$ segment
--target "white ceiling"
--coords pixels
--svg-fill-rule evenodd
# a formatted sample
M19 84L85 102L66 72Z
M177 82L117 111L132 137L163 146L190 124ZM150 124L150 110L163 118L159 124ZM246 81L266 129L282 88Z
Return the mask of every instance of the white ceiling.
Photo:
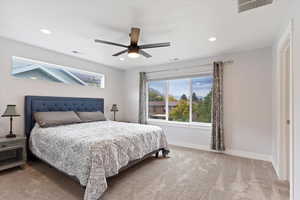
M170 63L172 59L177 58L181 60L197 58L268 46L271 45L277 34L288 10L289 0L274 0L274 4L239 14L237 10L237 0L111 0L107 1L101 0L24 0L0 0L0 35L9 38L56 51L112 66L127 69L132 67ZM171 42L171 47L147 50L153 57L148 59L141 57L137 59L130 59L123 55L126 60L122 61L110 55L124 49L117 47L94 43L95 38L126 44L130 41L128 35L131 26L142 28L140 44L144 43ZM51 35L42 34L39 30L44 28L51 30ZM217 37L217 41L212 43L207 40L212 36ZM82 52L80 54L72 54L74 50Z

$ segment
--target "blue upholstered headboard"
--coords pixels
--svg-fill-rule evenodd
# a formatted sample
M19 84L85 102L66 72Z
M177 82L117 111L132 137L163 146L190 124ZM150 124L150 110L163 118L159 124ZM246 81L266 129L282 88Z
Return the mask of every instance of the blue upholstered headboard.
M31 131L35 123L33 115L34 112L41 112L62 111L99 111L104 112L104 99L100 98L85 98L63 97L58 97L38 96L25 96L25 134L29 140Z

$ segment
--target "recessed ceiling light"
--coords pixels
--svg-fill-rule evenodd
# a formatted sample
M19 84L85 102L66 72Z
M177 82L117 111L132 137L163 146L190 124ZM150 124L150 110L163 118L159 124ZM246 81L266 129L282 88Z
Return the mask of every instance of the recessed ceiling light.
M50 30L46 29L40 29L41 32L48 35L52 33Z
M120 61L124 61L126 59L122 57L118 59L122 60Z
M215 37L210 37L208 40L211 42L213 42L217 40L217 38Z

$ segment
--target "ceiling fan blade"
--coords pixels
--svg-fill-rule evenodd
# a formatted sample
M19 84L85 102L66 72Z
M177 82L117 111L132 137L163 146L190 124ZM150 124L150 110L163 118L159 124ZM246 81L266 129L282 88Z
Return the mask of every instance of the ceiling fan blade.
M140 45L139 48L140 49L156 48L164 47L168 47L172 44L169 42L165 42L167 43L162 43L150 44Z
M118 56L127 52L128 52L127 48L126 50L124 50L120 52L114 54L111 56Z
M96 43L101 43L111 45L122 47L128 48L128 46L121 44L116 43L107 41L96 39L95 40Z
M137 45L139 40L140 30L139 28L132 28L131 31L130 35L131 41L131 43L130 44L134 46L135 46Z
M148 58L153 57L151 55L146 52L142 50L139 50L139 53L145 57Z

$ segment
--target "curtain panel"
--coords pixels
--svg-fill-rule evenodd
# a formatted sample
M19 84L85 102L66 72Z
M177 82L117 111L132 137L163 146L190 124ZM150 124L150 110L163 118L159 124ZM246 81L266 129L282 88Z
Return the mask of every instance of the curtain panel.
M146 101L147 99L147 79L146 72L140 72L140 76L139 91L139 123L142 124L146 124L147 122L147 110L146 105L147 105Z
M224 65L223 62L214 62L213 67L213 87L212 118L212 137L211 147L213 150L220 151L225 151L224 134L223 115L223 73L224 73L223 69Z

